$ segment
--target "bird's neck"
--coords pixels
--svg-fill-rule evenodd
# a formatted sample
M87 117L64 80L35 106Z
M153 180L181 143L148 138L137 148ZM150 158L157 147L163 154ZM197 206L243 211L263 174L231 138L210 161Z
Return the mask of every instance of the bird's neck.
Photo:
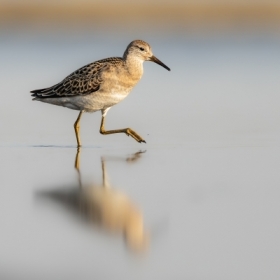
M128 72L131 76L133 78L136 80L140 80L141 76L142 78L143 70L143 60L142 60L137 57L128 55L124 57L124 59L127 69Z

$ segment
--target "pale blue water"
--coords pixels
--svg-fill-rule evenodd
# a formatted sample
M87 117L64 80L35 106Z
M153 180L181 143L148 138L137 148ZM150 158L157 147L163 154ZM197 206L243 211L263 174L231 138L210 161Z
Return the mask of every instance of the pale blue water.
M1 35L0 74L1 78L0 127L0 166L1 170L0 185L0 279L229 279L279 279L280 231L279 223L280 149L280 82L280 38L273 34L193 35L185 33L168 36L139 33L140 37L92 34L36 35L10 34L6 32ZM128 98L109 111L106 125L110 129L131 126L146 140L148 144L139 144L125 135L99 135L100 113L83 115L81 126L81 137L84 147L81 151L81 172L83 184L102 183L101 156L106 159L107 171L112 187L128 196L142 212L146 228L151 232L150 245L145 254L139 256L128 249L121 234L111 234L83 220L80 216L57 201L42 197L42 193L78 189L78 180L74 164L76 152L73 125L78 113L67 109L30 101L29 90L50 86L58 82L77 68L95 60L111 56L120 56L129 42L137 37L147 40L152 46L155 55L171 68L171 73L155 64L145 63L145 75ZM140 150L147 150L136 161L130 162L125 159Z

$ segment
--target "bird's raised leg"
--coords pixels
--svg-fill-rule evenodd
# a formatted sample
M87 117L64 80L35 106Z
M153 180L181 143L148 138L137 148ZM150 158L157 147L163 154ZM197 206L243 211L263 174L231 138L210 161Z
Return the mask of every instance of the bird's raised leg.
M125 133L129 136L133 137L136 141L140 143L142 142L146 143L146 141L134 131L132 129L128 128L121 129L111 130L106 131L104 125L105 127L105 118L106 114L109 109L110 108L106 108L108 109L102 110L102 117L100 129L100 133L105 135L110 134L121 133Z
M77 147L81 147L80 135L79 134L80 126L79 124L83 111L80 111L80 112L76 121L74 124L75 133L77 141Z

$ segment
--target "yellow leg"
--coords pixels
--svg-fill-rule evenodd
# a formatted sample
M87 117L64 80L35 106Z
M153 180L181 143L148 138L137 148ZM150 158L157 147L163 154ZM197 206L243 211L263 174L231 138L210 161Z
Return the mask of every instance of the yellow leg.
M76 121L74 124L75 133L77 142L77 147L81 147L80 135L79 134L80 126L79 124L83 111L80 111L80 112Z
M100 133L105 135L110 134L121 133L125 133L129 136L133 137L136 141L140 143L142 142L146 143L146 141L134 131L132 129L128 128L121 129L111 130L106 131L104 127L105 125L105 115L102 115L102 117L100 129Z
M80 167L80 149L78 146L75 159L75 168L77 171L78 175L79 187L82 188L81 180Z

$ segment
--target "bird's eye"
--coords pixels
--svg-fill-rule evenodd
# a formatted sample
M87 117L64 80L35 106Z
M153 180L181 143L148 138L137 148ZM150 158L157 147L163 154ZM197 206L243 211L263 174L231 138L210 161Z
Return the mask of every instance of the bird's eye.
M144 48L140 47L138 48L142 51L144 51Z

